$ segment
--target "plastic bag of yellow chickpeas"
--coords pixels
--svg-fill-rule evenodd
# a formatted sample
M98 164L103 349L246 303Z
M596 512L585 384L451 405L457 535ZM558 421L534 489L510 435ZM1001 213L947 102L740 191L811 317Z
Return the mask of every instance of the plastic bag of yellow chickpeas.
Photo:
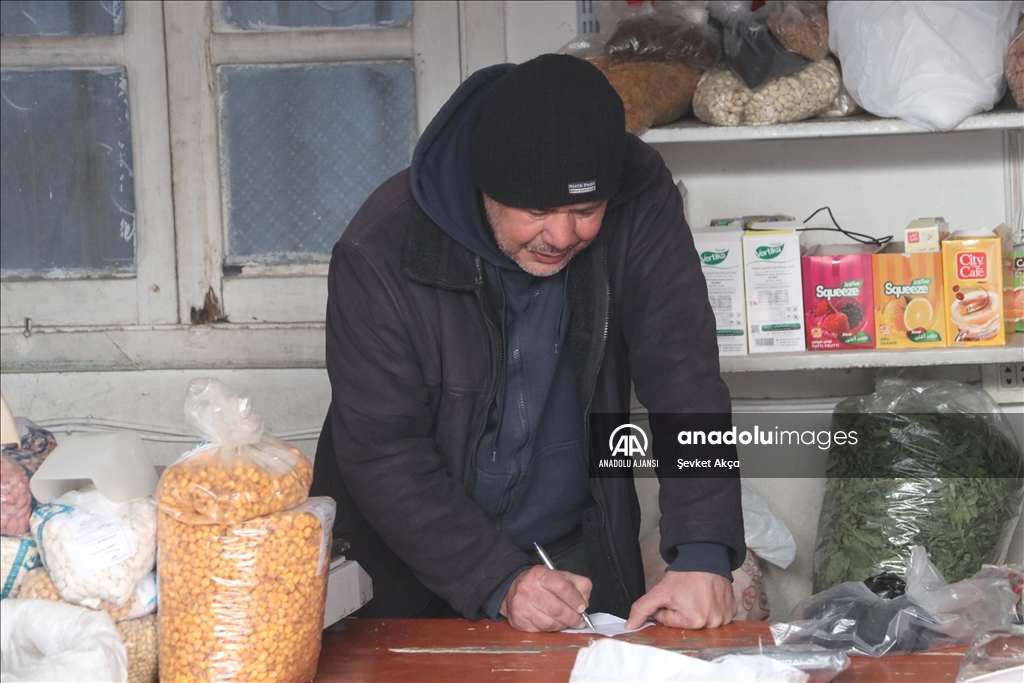
M219 380L204 378L190 381L185 402L186 419L207 439L182 457L162 474L156 497L160 508L180 521L200 523L236 523L295 507L306 499L312 479L312 464L299 450L265 432L262 418L252 411L250 399L239 395Z
M191 382L185 408L191 422L203 431L209 442L183 456L162 474L156 496L160 509L157 526L159 587L160 681L309 681L315 675L320 646L335 505L331 498L307 498L311 477L310 462L297 450L263 432L262 420L251 412L248 402L218 381L206 379Z

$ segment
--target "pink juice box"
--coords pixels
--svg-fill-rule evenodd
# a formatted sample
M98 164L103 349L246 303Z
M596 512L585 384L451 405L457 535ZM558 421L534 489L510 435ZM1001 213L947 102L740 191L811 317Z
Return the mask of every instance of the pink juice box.
M802 269L807 342L807 349L832 351L876 348L873 297L872 254L877 248L872 245L820 245L809 248L801 260Z

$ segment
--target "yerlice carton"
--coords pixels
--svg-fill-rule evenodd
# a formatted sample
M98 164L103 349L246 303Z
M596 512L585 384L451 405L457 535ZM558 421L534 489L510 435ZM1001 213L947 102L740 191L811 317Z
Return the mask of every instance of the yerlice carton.
M805 349L799 237L793 228L802 227L802 223L787 222L783 223L758 223L742 235L749 353L796 351Z
M949 346L991 346L1004 345L1014 332L1012 273L1010 231L1004 223L993 230L958 231L942 242L944 286L946 302L946 327Z
M943 266L941 253L904 253L903 243L890 243L883 251L872 255L876 341L877 348L929 348L946 346L945 301L943 294Z
M720 356L743 355L747 354L747 345L742 248L742 227L736 226L702 228L692 232L695 245L707 285L709 301L716 318L716 332Z

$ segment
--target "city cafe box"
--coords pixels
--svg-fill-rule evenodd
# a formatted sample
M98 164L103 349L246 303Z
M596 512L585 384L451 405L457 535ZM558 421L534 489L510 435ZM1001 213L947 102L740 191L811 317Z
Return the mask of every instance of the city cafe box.
M877 348L930 348L946 346L945 301L943 293L943 266L941 252L927 253L904 253L904 243L890 243L886 248L872 256L876 341Z
M1010 230L1004 223L992 230L960 230L942 241L943 268L947 338L949 346L993 346L1004 345L1014 332L1012 269Z
M873 298L872 253L878 248L873 245L820 245L807 248L801 260L807 346L808 350L826 350L831 351L876 348Z

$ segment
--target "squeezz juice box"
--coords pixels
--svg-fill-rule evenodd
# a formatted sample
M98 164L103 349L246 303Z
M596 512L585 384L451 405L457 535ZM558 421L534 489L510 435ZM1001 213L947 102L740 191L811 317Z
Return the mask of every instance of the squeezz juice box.
M958 231L942 242L943 271L946 306L947 341L950 346L1003 346L1015 331L1012 278L1013 274L1009 229L1004 223L993 230Z
M876 340L877 348L926 348L946 346L945 310L943 291L943 267L941 253L904 253L903 243L891 243L882 252L872 255Z
M801 281L799 235L791 228L804 225L800 223L783 222L779 223L757 223L742 235L748 340L750 353L805 351Z
M720 356L747 354L747 344L744 293L744 278L742 252L742 227L735 226L705 228L693 231L693 238L707 286L709 299L716 319L716 333Z
M868 349L876 347L873 298L872 253L876 248L869 245L821 245L809 249L802 259L804 306L806 322L807 348L811 350L831 350Z

